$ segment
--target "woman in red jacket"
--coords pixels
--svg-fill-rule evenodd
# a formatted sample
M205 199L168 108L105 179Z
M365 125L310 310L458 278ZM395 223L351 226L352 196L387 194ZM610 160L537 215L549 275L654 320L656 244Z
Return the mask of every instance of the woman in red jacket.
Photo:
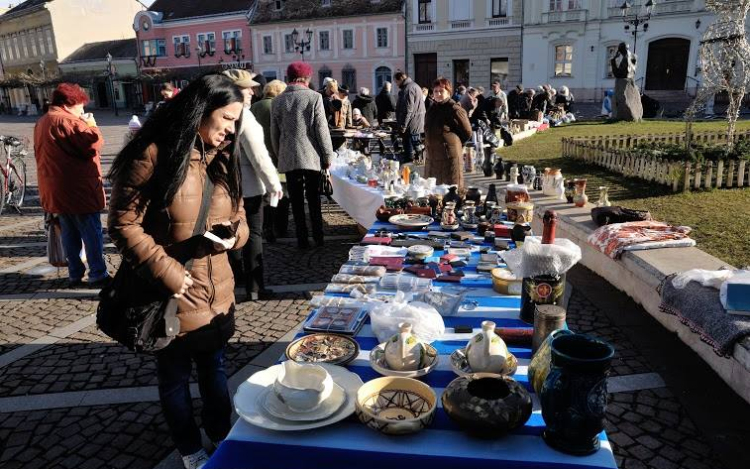
M34 145L41 205L47 213L58 215L61 223L63 247L67 258L70 284L74 286L81 284L86 269L79 254L84 244L89 265L88 285L92 287L102 287L109 279L103 254L103 240L100 213L106 205L102 178L100 153L104 140L91 114L84 114L84 106L90 101L82 88L75 84L63 83L54 90L49 111L40 118L34 129Z

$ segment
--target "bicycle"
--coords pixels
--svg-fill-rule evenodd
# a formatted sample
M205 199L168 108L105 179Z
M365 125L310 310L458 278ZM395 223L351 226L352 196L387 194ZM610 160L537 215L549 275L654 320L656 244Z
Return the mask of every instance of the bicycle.
M0 169L0 214L1 216L6 205L13 208L20 214L25 197L27 178L26 161L25 163L24 158L28 153L23 143L19 138L10 136L0 136L0 143L5 154L5 160Z

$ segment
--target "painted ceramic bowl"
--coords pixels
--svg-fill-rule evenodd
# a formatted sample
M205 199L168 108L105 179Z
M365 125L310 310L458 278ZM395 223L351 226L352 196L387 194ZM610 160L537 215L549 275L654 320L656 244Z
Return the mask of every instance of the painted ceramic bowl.
M426 384L412 378L394 377L381 377L368 382L361 387L357 394L356 413L360 421L371 428L385 434L396 435L415 433L429 426L434 419L437 406L437 397L434 391Z
M493 283L493 289L500 294L509 295L521 295L522 291L522 285L523 279L517 278L508 268L493 268L491 272Z
M337 365L344 365L355 359L359 353L359 344L353 339L343 335L324 333L318 333L305 336L292 342L286 349L286 354L287 358L299 363L327 363Z
M426 245L415 245L408 248L408 254L416 259L420 259L422 260L433 255L435 249Z
M421 229L428 226L434 222L433 218L425 215L417 214L401 214L393 216L389 219L389 223L393 224L403 229Z
M439 362L437 350L432 346L428 344L423 344L423 354L420 368L413 371L405 371L393 370L388 364L385 355L385 343L382 343L370 352L370 364L373 369L384 376L415 378L421 377L426 375L436 368Z
M451 367L456 374L460 376L467 376L476 373L469 364L465 348L455 350L451 355L450 360ZM509 376L514 374L517 370L518 364L517 358L512 353L508 352L505 368L500 374L501 375Z
M525 424L532 414L532 399L528 391L520 384L510 377L484 373L477 373L471 375L460 377L452 381L445 389L441 398L443 408L448 416L458 425L466 431L481 437L493 437L507 433Z

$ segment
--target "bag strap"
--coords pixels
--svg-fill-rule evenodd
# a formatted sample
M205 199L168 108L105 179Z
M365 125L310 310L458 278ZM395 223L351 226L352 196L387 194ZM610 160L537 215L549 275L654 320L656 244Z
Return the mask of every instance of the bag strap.
M200 211L193 231L192 236L202 235L205 230L205 226L208 215L210 204L214 189L214 185L207 172L205 175L205 180L203 188ZM194 260L192 257L185 265L186 270L189 270L192 266Z

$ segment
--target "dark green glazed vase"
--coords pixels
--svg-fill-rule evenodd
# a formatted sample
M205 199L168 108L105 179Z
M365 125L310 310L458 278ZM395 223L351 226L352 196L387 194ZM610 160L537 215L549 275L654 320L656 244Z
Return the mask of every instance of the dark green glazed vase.
M607 400L607 377L615 351L613 347L605 342L583 334L558 335L551 343L552 367L542 387L540 397L543 418L547 426L543 434L544 441L555 450L574 455L587 455L595 452L600 448L599 433L603 430Z

